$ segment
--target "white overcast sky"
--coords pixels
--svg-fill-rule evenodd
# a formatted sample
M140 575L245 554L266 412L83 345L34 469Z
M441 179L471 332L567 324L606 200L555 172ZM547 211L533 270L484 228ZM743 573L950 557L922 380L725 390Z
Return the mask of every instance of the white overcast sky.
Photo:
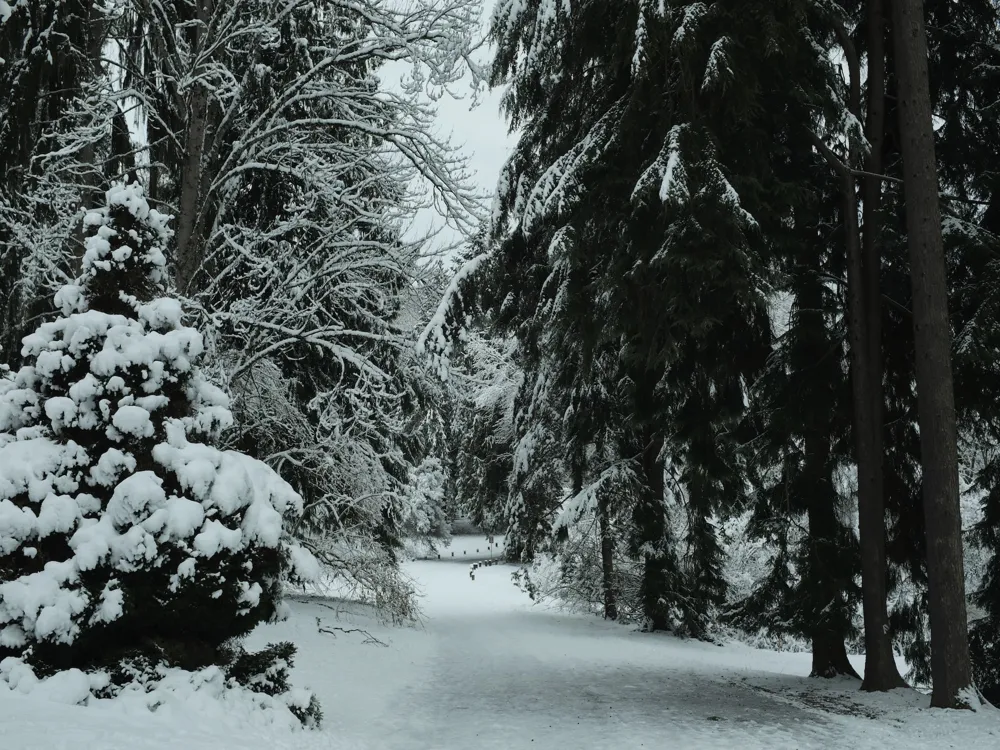
M502 89L481 91L473 107L470 76L464 81L456 83L452 88L462 99L445 95L435 103L437 135L447 137L467 160L470 174L476 188L486 196L486 208L488 211L495 190L499 173L515 142L515 137L509 134L506 122L499 110ZM411 229L412 234L424 233L430 227L441 229L433 244L439 248L462 240L460 234L447 227L433 211L427 209ZM394 86L409 69L405 65L397 70L387 65L380 75L387 86ZM483 0L483 34L485 35L495 0ZM492 58L492 50L485 47L478 51L477 62L487 66Z

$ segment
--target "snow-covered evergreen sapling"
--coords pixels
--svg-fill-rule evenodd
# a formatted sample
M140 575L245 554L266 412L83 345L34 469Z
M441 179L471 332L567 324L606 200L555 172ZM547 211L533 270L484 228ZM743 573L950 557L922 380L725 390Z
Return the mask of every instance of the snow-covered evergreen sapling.
M118 185L107 192L107 206L85 216L86 237L81 277L55 295L61 315L24 339L22 353L28 363L0 388L0 655L21 658L41 674L68 668L110 671L113 683L129 680L134 668L230 666L242 660L243 652L232 644L278 611L282 578L309 579L319 574L314 557L285 538L283 522L301 513L302 498L268 466L244 455L214 447L220 432L233 422L226 395L203 377L197 363L204 349L200 332L182 324L180 301L166 295L165 245L169 237L168 217L149 207L139 186ZM286 648L273 652L286 661L292 653Z

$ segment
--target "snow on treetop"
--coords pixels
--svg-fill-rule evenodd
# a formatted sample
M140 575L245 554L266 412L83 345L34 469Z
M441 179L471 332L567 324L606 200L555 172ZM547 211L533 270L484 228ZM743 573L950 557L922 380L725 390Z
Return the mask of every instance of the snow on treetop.
M155 283L165 282L166 259L162 250L172 233L168 226L170 216L150 208L140 185L134 184L117 184L106 192L106 206L89 212L84 217L84 227L93 232L85 239L85 252L82 260L83 278L90 278L100 271L109 271L116 266L122 268L137 252ZM143 226L152 232L152 243L135 230L130 230L119 246L113 248L111 239L119 236L119 232L112 227L115 209L125 209Z
M106 224L106 217L110 209L119 206L126 207L133 216L157 232L160 238L165 241L171 236L172 232L167 226L171 216L151 208L145 198L142 186L137 183L128 184L120 183L111 187L106 193L106 207L89 212L85 219L85 225L97 225Z

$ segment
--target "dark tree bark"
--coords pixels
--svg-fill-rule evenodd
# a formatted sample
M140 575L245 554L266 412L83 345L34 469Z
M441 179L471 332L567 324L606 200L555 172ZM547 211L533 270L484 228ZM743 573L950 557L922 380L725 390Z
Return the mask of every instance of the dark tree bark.
M136 175L135 162L131 140L124 112L119 108L115 113L112 122L111 149L104 168L106 181L121 179L127 182L135 181Z
M641 481L632 508L632 527L630 537L630 550L635 557L642 560L643 568L640 586L640 599L646 626L650 631L670 629L668 601L674 568L668 544L666 509L664 503L665 487L664 466L660 456L664 443L657 424L650 417L657 412L656 386L659 380L658 374L639 365L631 371L631 378L635 385L633 402L630 406L632 423L622 442L622 454L635 457Z
M811 642L812 654L811 677L832 678L839 676L848 676L860 679L849 659L843 634L828 630L818 630L812 635Z
M184 137L185 153L180 176L180 189L177 220L175 273L177 288L182 294L188 293L202 261L202 251L198 229L201 221L201 203L205 178L205 148L210 128L210 91L204 82L197 82L188 96ZM199 48L203 28L208 28L214 9L214 0L200 0L197 7L197 23L191 26L191 45L194 50Z
M957 433L951 360L951 335L948 314L946 269L942 235L931 103L929 91L926 33L922 0L893 0L896 63L899 93L899 128L901 136L907 228L910 256L924 508L926 525L930 623L931 629L932 706L944 708L969 707L974 692L968 643L957 460Z
M640 545L650 549L641 552L644 564L641 587L644 612L649 630L669 630L666 607L662 602L668 586L668 563L667 552L663 547L666 536L666 521L664 503L664 490L663 463L658 459L662 445L662 439L652 434L651 430L643 430L642 435L641 462L644 485L640 490L633 514Z
M597 513L602 570L602 585L604 604L604 619L616 620L618 616L614 583L614 565L613 556L614 542L610 525L610 491L603 490L598 494ZM571 460L571 477L573 496L579 495L584 490L586 461L583 455L583 450L577 450Z
M827 492L816 492L808 507L808 517L810 544L809 564L813 571L813 580L819 584L817 595L831 604L843 595L843 588L834 572L840 568L837 533L839 526L834 505L830 500L834 491L831 486ZM829 606L816 620L810 633L812 650L812 665L810 676L828 678L845 675L861 679L848 658L845 641L848 624L837 619L837 611L841 607ZM806 452L810 473L821 478L818 482L825 486L830 480L831 451L828 436L815 434L806 438ZM817 571L824 571L821 577L816 576Z
M614 541L610 516L610 504L611 496L609 492L602 491L598 501L598 516L601 547L602 577L604 600L604 618L617 621L618 616L614 578Z
M879 455L883 455L883 428L884 394L883 379L881 270L882 196L883 182L880 176L884 167L883 151L885 139L886 107L885 91L886 57L885 41L886 23L885 12L887 0L867 0L867 44L868 54L866 118L865 123L866 137L870 145L870 153L866 163L866 170L869 174L863 180L863 234L862 259L869 342L869 362L874 375L872 385L872 403L873 415L877 428L875 438Z
M852 148L848 163L837 166L841 175L847 252L848 297L847 303L853 404L853 422L858 478L859 527L866 659L862 690L883 692L905 685L896 665L890 636L887 606L887 570L882 431L884 400L882 381L879 270L876 257L870 257L866 264L859 225L856 181L853 171L857 162L856 148ZM848 33L842 27L837 29L850 72L849 109L861 121L861 84L860 61ZM875 21L881 27L880 8Z

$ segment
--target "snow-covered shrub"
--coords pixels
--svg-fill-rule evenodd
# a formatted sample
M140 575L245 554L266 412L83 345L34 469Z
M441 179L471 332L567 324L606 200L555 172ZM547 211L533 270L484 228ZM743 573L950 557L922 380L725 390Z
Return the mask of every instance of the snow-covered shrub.
M407 621L415 612L414 587L399 569L397 551L399 546L396 530L401 484L387 471L383 459L397 460L399 451L390 445L379 446L380 437L373 436L367 426L387 421L366 408L342 410L335 399L315 399L318 412L302 406L295 393L300 385L271 360L262 360L228 381L234 400L235 428L224 436L228 447L263 459L290 482L303 499L303 511L290 528L291 535L322 563L324 588L329 594L387 608L379 613L390 621ZM237 369L232 353L221 355L219 365L223 374ZM357 420L362 411L366 419Z
M419 466L410 469L408 483L403 494L400 511L399 527L405 537L428 542L449 538L449 526L446 508L446 487L448 476L441 460L435 457L430 457L423 460Z
M312 725L312 719L301 720L302 710L312 698L307 692L294 689L275 695L241 685L217 665L194 671L158 666L150 676L140 675L114 687L111 675L101 671L84 672L78 669L67 669L48 676L40 675L21 659L9 657L0 661L0 698L9 693L49 701L56 704L100 707L132 715L155 711L161 719L180 724L196 717L210 718L213 723L242 727L255 727L265 730L274 728L293 731Z
M596 515L592 508L582 512L565 514L564 520L557 524L559 531L549 543L546 550L539 552L530 563L518 569L513 575L514 582L534 601L551 603L570 611L599 615L604 612L604 597L601 543ZM643 562L628 555L627 545L618 543L614 548L614 570L613 583L619 622L633 624L643 619L640 592Z
M225 664L232 656L230 644L276 613L283 578L315 579L319 568L311 553L287 541L282 525L302 512L302 498L268 466L242 454L213 447L222 431L233 423L226 395L203 377L197 363L204 347L200 332L181 324L181 303L166 295L165 244L169 236L168 217L148 207L139 187L119 185L108 191L106 207L85 215L86 238L81 277L55 295L61 315L23 340L26 364L0 390L0 656L20 657L41 675L69 668L91 670L133 663L141 670L156 665L193 669Z
M293 660L296 650L295 645L288 641L270 645L258 652L248 652L239 644L234 644L232 656L226 667L225 672L229 680L254 692L274 697L283 697L290 711L306 726L318 726L322 718L322 712L317 699L306 691L294 690L289 683L289 671L293 665Z

